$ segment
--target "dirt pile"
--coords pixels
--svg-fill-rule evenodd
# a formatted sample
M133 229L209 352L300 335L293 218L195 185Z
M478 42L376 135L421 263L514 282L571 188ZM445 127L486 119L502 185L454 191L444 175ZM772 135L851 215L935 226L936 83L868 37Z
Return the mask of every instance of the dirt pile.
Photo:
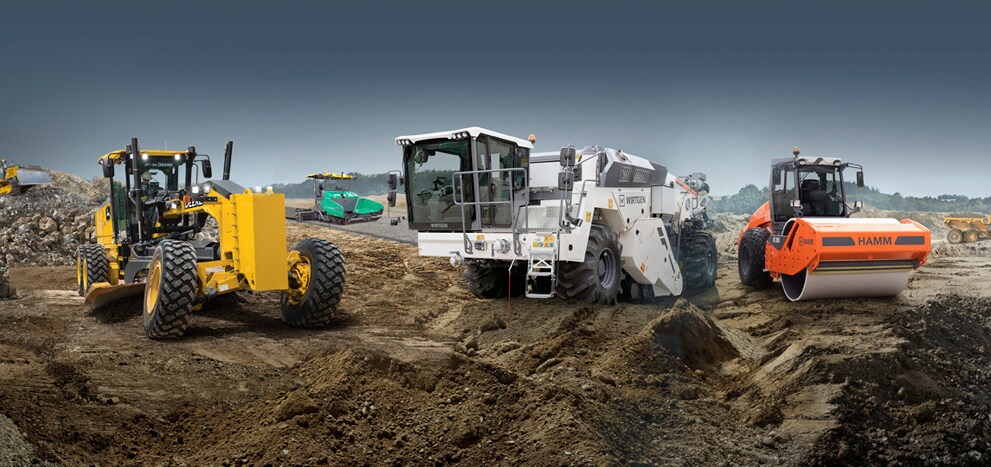
M987 465L991 457L991 395L988 391L988 383L991 379L991 300L942 296L917 308L901 310L886 319L894 334L903 340L897 351L870 361L854 361L837 376L845 379L847 385L836 401L840 428L820 440L815 454L823 464L853 462L877 464L904 464Z
M93 239L93 214L106 195L106 181L87 181L73 175L49 171L55 184L36 187L22 195L0 197L0 251L7 264L59 265L73 264L75 252L80 244Z

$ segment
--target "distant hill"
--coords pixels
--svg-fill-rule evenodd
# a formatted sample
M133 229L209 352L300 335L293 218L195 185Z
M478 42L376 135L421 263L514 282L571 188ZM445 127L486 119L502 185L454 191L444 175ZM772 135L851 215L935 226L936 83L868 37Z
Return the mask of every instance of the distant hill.
M844 188L849 203L860 200L879 209L901 211L955 212L960 213L991 213L991 197L981 198L970 198L960 195L943 195L935 197L930 196L922 197L904 196L899 193L886 194L873 187L858 188L854 183L846 182ZM714 197L712 207L715 212L719 212L739 214L749 214L754 212L758 207L769 199L768 188L758 188L754 185L747 185L734 195Z

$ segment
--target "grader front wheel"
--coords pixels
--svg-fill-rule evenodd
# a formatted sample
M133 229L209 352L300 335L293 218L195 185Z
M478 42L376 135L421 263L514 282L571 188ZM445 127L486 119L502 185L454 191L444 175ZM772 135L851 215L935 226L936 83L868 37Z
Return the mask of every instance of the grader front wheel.
M99 245L93 244L81 245L77 252L76 262L77 268L77 291L80 296L85 296L94 283L107 282L109 275L109 264L104 249Z
M194 247L183 241L163 240L156 249L150 266L145 290L143 311L145 331L150 338L177 338L182 336L188 326L188 320L194 304L198 282L196 255Z
M284 318L289 325L299 327L318 327L328 325L334 318L344 289L345 277L345 264L343 256L337 246L325 240L310 238L299 243L289 255L289 290L282 292L281 307Z

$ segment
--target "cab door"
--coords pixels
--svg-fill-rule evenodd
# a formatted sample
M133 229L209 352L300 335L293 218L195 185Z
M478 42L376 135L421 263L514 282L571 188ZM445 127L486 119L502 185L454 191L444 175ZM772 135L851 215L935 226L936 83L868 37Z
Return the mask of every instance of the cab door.
M476 140L476 166L478 173L479 217L482 228L511 229L514 216L522 205L526 205L526 172L508 169L525 169L528 162L528 150L519 147L512 143L486 135L480 135Z

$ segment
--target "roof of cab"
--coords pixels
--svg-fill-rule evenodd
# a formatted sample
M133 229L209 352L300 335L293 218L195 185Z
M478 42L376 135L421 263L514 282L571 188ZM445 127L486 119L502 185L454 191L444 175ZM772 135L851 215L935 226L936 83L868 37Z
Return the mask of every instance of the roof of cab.
M524 148L533 148L533 144L529 141L479 127L475 126L455 130L430 133L413 135L400 136L396 138L397 144L402 140L407 140L413 143L429 140L440 139L455 139L453 135L460 133L467 133L475 138L483 134L508 141Z

